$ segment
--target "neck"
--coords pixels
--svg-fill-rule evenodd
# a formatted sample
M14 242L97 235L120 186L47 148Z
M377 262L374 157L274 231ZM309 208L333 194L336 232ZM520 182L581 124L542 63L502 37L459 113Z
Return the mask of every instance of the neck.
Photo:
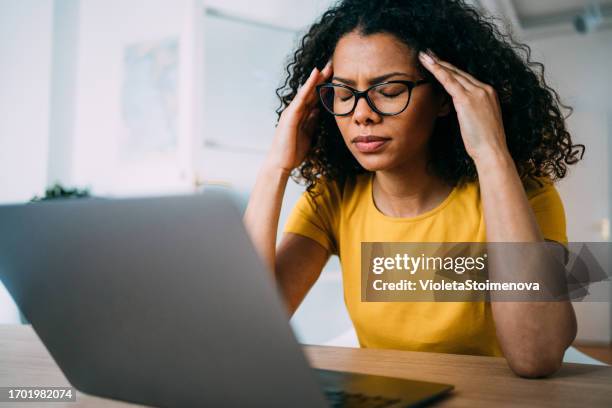
M450 194L452 187L436 176L431 174L426 171L427 158L420 158L416 160L411 160L401 167L382 171L375 171L373 182L373 198L377 208L386 215L397 217L413 217L428 211L436 207Z

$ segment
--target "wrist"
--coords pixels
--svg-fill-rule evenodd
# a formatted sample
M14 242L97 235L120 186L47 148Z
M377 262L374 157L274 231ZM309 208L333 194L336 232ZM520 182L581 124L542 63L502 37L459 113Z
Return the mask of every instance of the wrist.
M478 173L487 172L511 167L515 167L514 161L507 149L490 149L478 153L473 159Z
M268 177L275 178L286 178L288 179L290 175L292 170L283 167L273 162L265 162L263 166L261 171Z

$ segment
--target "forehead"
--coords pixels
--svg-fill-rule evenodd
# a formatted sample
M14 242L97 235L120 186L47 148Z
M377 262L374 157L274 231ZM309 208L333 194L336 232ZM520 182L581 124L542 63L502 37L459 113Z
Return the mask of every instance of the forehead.
M333 55L334 74L343 75L355 75L359 73L370 74L379 74L383 71L404 71L410 73L416 73L416 60L411 49L393 35L386 33L380 33L364 36L356 32L351 32L341 38L338 42Z

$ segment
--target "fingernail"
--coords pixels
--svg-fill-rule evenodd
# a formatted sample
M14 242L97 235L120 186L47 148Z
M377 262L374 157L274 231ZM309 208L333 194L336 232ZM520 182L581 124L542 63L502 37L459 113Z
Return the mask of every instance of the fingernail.
M420 50L419 55L420 59L424 62L428 64L434 64L435 62L431 56L421 51Z
M317 72L317 69L318 68L314 67L310 75L311 78L314 74L316 70Z
M324 68L324 70L330 67L332 63L332 62L331 58L326 64Z
M426 52L434 61L435 62L439 59L437 55L431 49L427 49Z

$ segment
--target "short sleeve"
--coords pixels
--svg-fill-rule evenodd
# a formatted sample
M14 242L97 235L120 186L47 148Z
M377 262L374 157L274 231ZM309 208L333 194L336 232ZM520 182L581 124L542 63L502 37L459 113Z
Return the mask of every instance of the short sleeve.
M533 185L526 186L526 191L529 202L532 208L538 224L543 235L544 239L558 242L567 247L568 243L565 213L561 198L553 183L548 179L540 179L544 184L543 186Z
M340 204L341 206L340 193L336 183L332 182L321 181L315 188L316 196L314 199L306 190L300 197L293 208L285 224L283 231L298 234L313 239L333 254L338 254L337 235L339 222Z

